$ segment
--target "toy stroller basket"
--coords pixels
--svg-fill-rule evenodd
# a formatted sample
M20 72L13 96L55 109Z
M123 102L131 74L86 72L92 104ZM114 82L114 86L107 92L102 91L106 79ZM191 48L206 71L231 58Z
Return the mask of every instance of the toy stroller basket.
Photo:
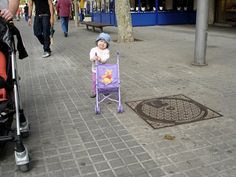
M107 90L113 88L118 88L120 83L120 81L118 73L118 68L119 70L118 64L102 64L97 67L98 78L97 79L97 86L101 92L102 89Z
M121 104L120 84L119 64L119 53L117 53L117 58L116 56L117 62L116 64L103 64L96 62L96 103L95 110L96 114L99 114L100 113L100 109L99 104L101 103L107 99L118 103L118 113L119 113L123 112L123 108ZM117 98L112 98L113 95L117 96L115 97Z
M11 22L7 22L0 18L0 50L4 54L2 59L5 59L9 70L7 73L8 77L7 80L1 79L1 83L0 87L5 89L5 85L10 85L11 89L7 92L13 92L8 94L9 95L8 101L12 101L10 109L13 111L8 112L5 110L9 110L8 104L6 104L6 101L1 101L0 105L4 105L7 107L1 106L0 115L1 132L0 137L0 141L1 145L8 141L13 141L16 143L15 148L15 160L17 165L21 171L25 171L29 170L29 156L27 148L23 145L22 136L29 136L29 126L28 121L25 116L22 108L20 99L19 90L19 77L17 71L16 53L15 42L15 35L17 39L17 47L19 55L19 59L22 59L28 56L23 45L19 31ZM10 129L13 122L13 116L15 113L16 130L14 135L8 135ZM13 95L12 98L10 96Z

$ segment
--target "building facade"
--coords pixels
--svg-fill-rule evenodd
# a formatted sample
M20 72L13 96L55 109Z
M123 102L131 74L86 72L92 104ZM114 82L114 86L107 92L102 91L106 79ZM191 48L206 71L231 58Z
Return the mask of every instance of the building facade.
M236 0L210 0L209 17L209 24L225 25L230 26L236 26Z
M182 24L195 24L196 20L197 0L130 0L130 9L132 20L133 26L146 26L159 25ZM236 0L209 0L210 5L209 8L209 24L216 24L229 25L234 26L236 22ZM105 23L116 25L115 10L115 0L86 0L90 2L90 9L92 16L92 20L96 22Z

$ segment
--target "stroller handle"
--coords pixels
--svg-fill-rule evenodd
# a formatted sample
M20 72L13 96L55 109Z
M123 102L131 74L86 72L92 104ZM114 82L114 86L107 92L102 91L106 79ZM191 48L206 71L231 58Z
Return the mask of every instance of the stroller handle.
M4 21L5 23L9 23L13 24L13 19L7 20L6 20L1 16L0 15L0 19ZM0 12L1 14L1 9Z

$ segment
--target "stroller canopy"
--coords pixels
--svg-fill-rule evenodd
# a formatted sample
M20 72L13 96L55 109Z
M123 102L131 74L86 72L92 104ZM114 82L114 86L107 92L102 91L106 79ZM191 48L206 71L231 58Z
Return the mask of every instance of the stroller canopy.
M6 22L1 17L0 20L0 42L6 44L10 49L11 47L11 40L9 28Z
M0 43L2 43L6 44L11 51L14 51L12 43L13 41L13 35L16 35L17 39L17 48L19 56L19 59L22 59L27 57L28 55L24 47L21 36L19 30L15 27L13 23L6 22L4 19L0 18Z

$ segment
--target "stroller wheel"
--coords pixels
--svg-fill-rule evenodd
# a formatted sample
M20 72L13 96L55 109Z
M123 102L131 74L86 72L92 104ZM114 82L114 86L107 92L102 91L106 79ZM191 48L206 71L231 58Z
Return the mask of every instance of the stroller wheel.
M100 114L101 113L100 108L96 106L95 108L95 112L96 114Z
M118 113L122 113L124 110L123 111L123 106L119 106L118 109Z
M26 172L30 170L30 166L28 162L27 164L22 165L18 165L19 170L23 172Z

